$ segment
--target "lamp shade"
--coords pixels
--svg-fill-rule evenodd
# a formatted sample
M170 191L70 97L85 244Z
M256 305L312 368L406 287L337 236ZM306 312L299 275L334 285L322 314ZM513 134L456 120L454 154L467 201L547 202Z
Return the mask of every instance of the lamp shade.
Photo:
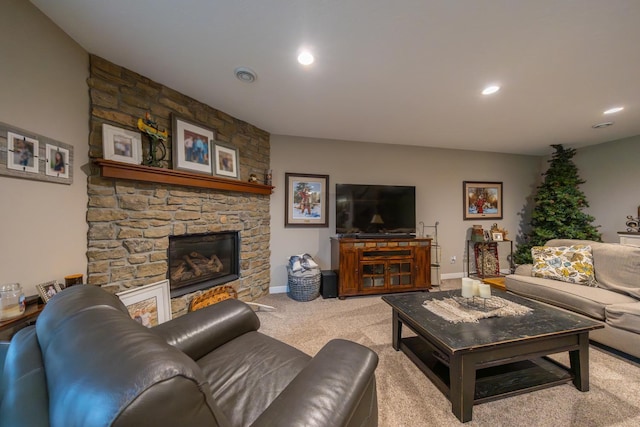
M374 214L370 222L372 224L384 224L384 222L382 218L379 214Z

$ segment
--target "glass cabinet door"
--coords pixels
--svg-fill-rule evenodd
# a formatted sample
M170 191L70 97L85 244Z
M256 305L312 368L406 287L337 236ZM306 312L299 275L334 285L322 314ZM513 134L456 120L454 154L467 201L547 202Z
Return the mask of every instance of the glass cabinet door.
M362 263L362 285L363 289L382 288L385 286L385 262L378 263L374 262L368 263Z
M389 261L389 283L391 287L395 287L410 286L412 285L412 268L411 270L412 262L394 261Z

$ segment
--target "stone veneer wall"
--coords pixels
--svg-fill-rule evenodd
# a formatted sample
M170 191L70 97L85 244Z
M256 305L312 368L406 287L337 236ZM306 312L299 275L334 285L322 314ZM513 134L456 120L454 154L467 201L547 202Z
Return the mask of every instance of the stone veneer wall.
M251 300L268 293L270 274L270 252L269 243L270 229L269 196L167 185L127 180L101 178L99 168L92 167L88 182L88 263L87 282L114 292L159 281L167 277L167 260L168 236L219 231L240 231L241 244L240 263L240 279L230 283L238 292L240 299ZM102 158L102 124L106 123L125 129L137 131L137 120L149 112L162 129L169 129L168 154L171 153L171 114L176 114L187 120L217 131L217 140L238 148L241 179L246 181L252 172L262 177L270 162L270 135L264 131L212 108L129 70L92 55L90 59L90 76L88 80L91 103L89 154L91 159ZM178 316L186 312L189 301L201 291L172 299L172 315ZM170 155L162 167L170 167ZM147 144L147 137L143 134L143 149Z

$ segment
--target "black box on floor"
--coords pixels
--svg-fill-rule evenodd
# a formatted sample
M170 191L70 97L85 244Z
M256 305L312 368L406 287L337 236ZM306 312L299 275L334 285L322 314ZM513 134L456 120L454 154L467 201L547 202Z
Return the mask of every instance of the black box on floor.
M324 299L329 298L336 298L338 295L338 280L336 272L329 270L321 270L321 280L320 293Z

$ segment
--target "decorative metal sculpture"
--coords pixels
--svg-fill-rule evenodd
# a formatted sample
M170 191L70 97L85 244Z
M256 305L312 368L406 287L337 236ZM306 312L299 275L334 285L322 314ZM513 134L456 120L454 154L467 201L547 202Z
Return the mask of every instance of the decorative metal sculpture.
M160 161L164 160L167 154L167 150L164 142L168 138L168 133L166 129L161 131L155 121L151 119L151 115L147 112L144 119L138 119L138 127L141 131L149 136L149 154L144 160L144 165L160 167L161 165ZM160 156L157 155L159 151Z

